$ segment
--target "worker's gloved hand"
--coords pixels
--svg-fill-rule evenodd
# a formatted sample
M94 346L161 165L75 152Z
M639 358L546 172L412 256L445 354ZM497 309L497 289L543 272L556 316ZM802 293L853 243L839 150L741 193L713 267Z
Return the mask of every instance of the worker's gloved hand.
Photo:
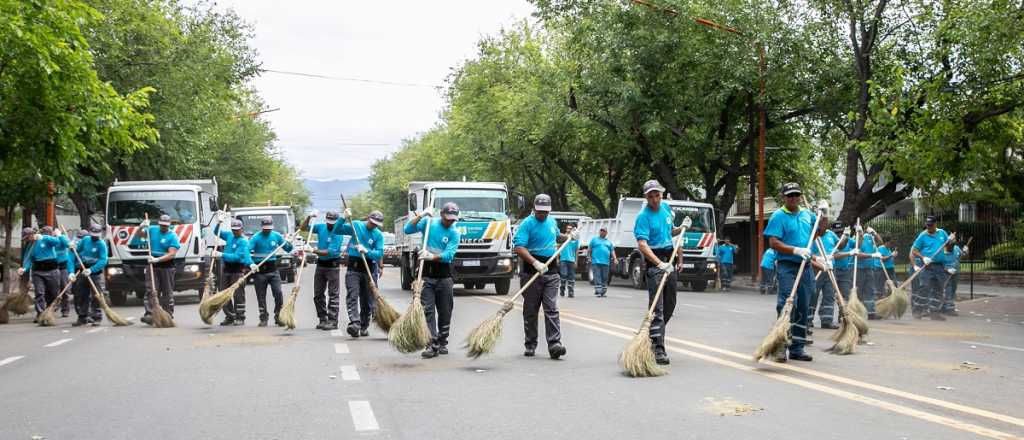
M139 225L140 228L146 228L150 226L150 222L148 218L146 219L144 219Z
M434 215L434 211L432 207L426 207L420 212L419 217L424 217L428 216L432 217Z
M19 276L20 276L24 275L25 271L25 269L23 268L18 268L18 270L17 271Z
M318 209L314 209L309 215L310 218L316 218L320 215L320 211Z
M800 257L806 260L811 258L811 253L810 249L797 247L793 251L793 255L799 256Z
M219 258L223 256L223 253L219 251L214 250L213 252L212 250L211 257L214 258Z
M154 264L159 262L159 257L152 256L148 258L149 263Z
M82 270L82 275L89 277L92 273L90 269L88 268L86 268Z
M33 240L38 241L42 239L42 235L38 233L37 233L33 235Z
M70 282L74 282L76 279L76 274L72 273L71 272L68 276L68 281Z
M68 243L68 248L72 250L75 250L77 246L76 242L72 241Z
M662 262L656 267L662 271L663 271L667 272L672 270L672 264L668 262Z
M259 265L255 263L251 263L249 266L250 271L253 272L257 272L259 269Z
M533 265L534 269L538 272L546 272L548 268L548 266L543 262L538 260L534 260Z
M922 259L924 266L926 266L932 263L932 259L928 257L923 257Z
M342 211L341 216L344 219L349 219L352 215L352 211L348 208L346 208Z
M876 252L872 254L873 259L874 258L882 258L882 254L880 252Z
M855 226L855 230L858 234L862 234L864 231L862 227L863 226L857 225Z
M834 270L834 258L831 256L829 256L824 259L823 263L822 263L825 269L826 270L830 270L828 271Z
M357 244L356 246L356 250L362 254L367 254L368 252L367 248L361 244Z
M844 228L843 235L848 236L850 236L851 232L851 230L849 226L848 226Z
M576 229L571 229L568 234L569 239L572 240L578 240L579 238L579 231Z
M870 226L865 229L865 231L869 234L874 234L875 232L875 230L871 227Z
M964 254L968 254L969 252L969 247L965 246L963 247L962 248L962 253Z
M894 249L891 253L891 256L894 257L898 256L899 254L899 252L895 250Z
M436 255L425 249L424 249L419 252L419 258L422 260L428 261L432 261L435 259Z
M946 271L951 275L955 274L957 273L957 269L953 268L947 268Z

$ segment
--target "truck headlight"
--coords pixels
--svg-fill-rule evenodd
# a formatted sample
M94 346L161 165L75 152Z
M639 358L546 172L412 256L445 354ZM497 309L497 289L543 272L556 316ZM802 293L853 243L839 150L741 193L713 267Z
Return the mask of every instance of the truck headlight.
M188 273L192 273L199 272L199 265L195 264L184 265L184 272Z
M107 274L110 276L120 275L124 273L123 269L119 267L111 267L107 269Z
M511 259L508 258L498 259L496 265L499 266L511 266Z

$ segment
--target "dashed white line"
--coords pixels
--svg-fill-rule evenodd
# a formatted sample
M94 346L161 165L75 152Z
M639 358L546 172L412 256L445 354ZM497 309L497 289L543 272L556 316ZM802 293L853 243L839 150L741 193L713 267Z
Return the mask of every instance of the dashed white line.
M124 318L128 321L132 321L136 319L134 316L130 316L126 318Z
M354 426L356 431L374 431L379 430L379 426L369 402L367 401L349 401L349 407Z
M336 354L349 354L350 352L348 345L344 343L337 343L335 344L334 345Z
M681 305L689 307L697 308L702 309L706 309L709 307L702 305L698 305L685 303L681 303Z
M8 365L21 359L25 357L23 356L13 356L0 360L0 366Z
M728 309L729 312L744 314L756 314L753 312L746 311L733 309Z
M359 373L354 365L345 365L340 367L341 376L344 381L359 381L360 379Z
M50 343L43 346L49 348L51 347L55 347L64 344L73 340L72 338L64 338L66 339L61 339Z
M1007 349L1005 350L1019 351L1024 352L1024 348L1022 348L992 344L978 342L972 341L960 341L961 343L966 344L982 346L994 348Z

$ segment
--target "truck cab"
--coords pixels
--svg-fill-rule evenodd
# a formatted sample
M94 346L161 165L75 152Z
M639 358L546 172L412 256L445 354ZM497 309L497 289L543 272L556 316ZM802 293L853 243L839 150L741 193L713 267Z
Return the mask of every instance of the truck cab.
M202 290L208 268L209 252L206 234L218 209L217 202L218 192L216 180L169 180L165 181L115 181L108 190L106 201L106 235L110 254L108 266L105 272L105 279L112 301L115 305L124 305L129 293L133 293L140 299L144 298L148 283L144 273L149 255L146 245L136 246L130 244L139 225L147 215L154 225L158 217L165 214L171 217L171 229L177 235L181 245L176 258L175 291Z
M261 231L261 217L270 216L274 221L274 230L284 236L291 234L295 237L296 223L291 206L265 206L263 207L243 207L231 209L231 216L242 221L244 233L249 237ZM280 276L283 282L294 282L296 274L296 268L299 262L292 254L282 251L278 251L277 263Z
M422 245L422 234L404 234L404 224L433 200L433 208L437 213L445 203L454 202L460 207L460 218L455 226L462 235L452 268L454 282L463 284L467 289L484 289L487 284L494 284L496 293L503 295L508 293L516 264L512 249L511 223L508 206L509 194L505 184L496 182L410 182L408 194L408 206L409 214L396 220L395 225L396 248L399 253L402 289L410 290L416 275L416 256Z

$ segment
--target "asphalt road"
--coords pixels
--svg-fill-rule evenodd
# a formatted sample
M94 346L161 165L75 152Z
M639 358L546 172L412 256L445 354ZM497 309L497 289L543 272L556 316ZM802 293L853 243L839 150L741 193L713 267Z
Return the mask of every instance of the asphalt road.
M429 360L391 350L383 333L373 327L369 338L350 339L346 334L315 330L310 277L304 277L295 331L255 327L255 295L249 285L250 320L247 327L207 327L198 320L194 297L178 296L177 328L71 328L72 318L62 319L57 327L39 328L26 316L0 327L0 388L5 403L0 411L0 439L341 439L364 438L399 439L645 438L816 439L959 439L1024 437L1024 372L1024 315L997 297L960 304L962 316L948 321L872 321L868 341L851 357L825 354L828 331L817 329L813 363L752 363L750 355L775 318L773 300L750 291L680 293L676 314L668 328L671 375L637 380L621 374L616 358L644 316L647 295L618 280L605 299L594 298L587 282L577 282L577 298L560 298L566 358L522 357L522 318L518 309L505 317L503 338L493 354L473 361L466 358L460 343L469 329L496 311L504 297L463 294L456 299L451 355ZM395 271L389 270L381 283L386 298L403 311L411 294L399 290ZM140 317L140 305L117 308L124 317Z

